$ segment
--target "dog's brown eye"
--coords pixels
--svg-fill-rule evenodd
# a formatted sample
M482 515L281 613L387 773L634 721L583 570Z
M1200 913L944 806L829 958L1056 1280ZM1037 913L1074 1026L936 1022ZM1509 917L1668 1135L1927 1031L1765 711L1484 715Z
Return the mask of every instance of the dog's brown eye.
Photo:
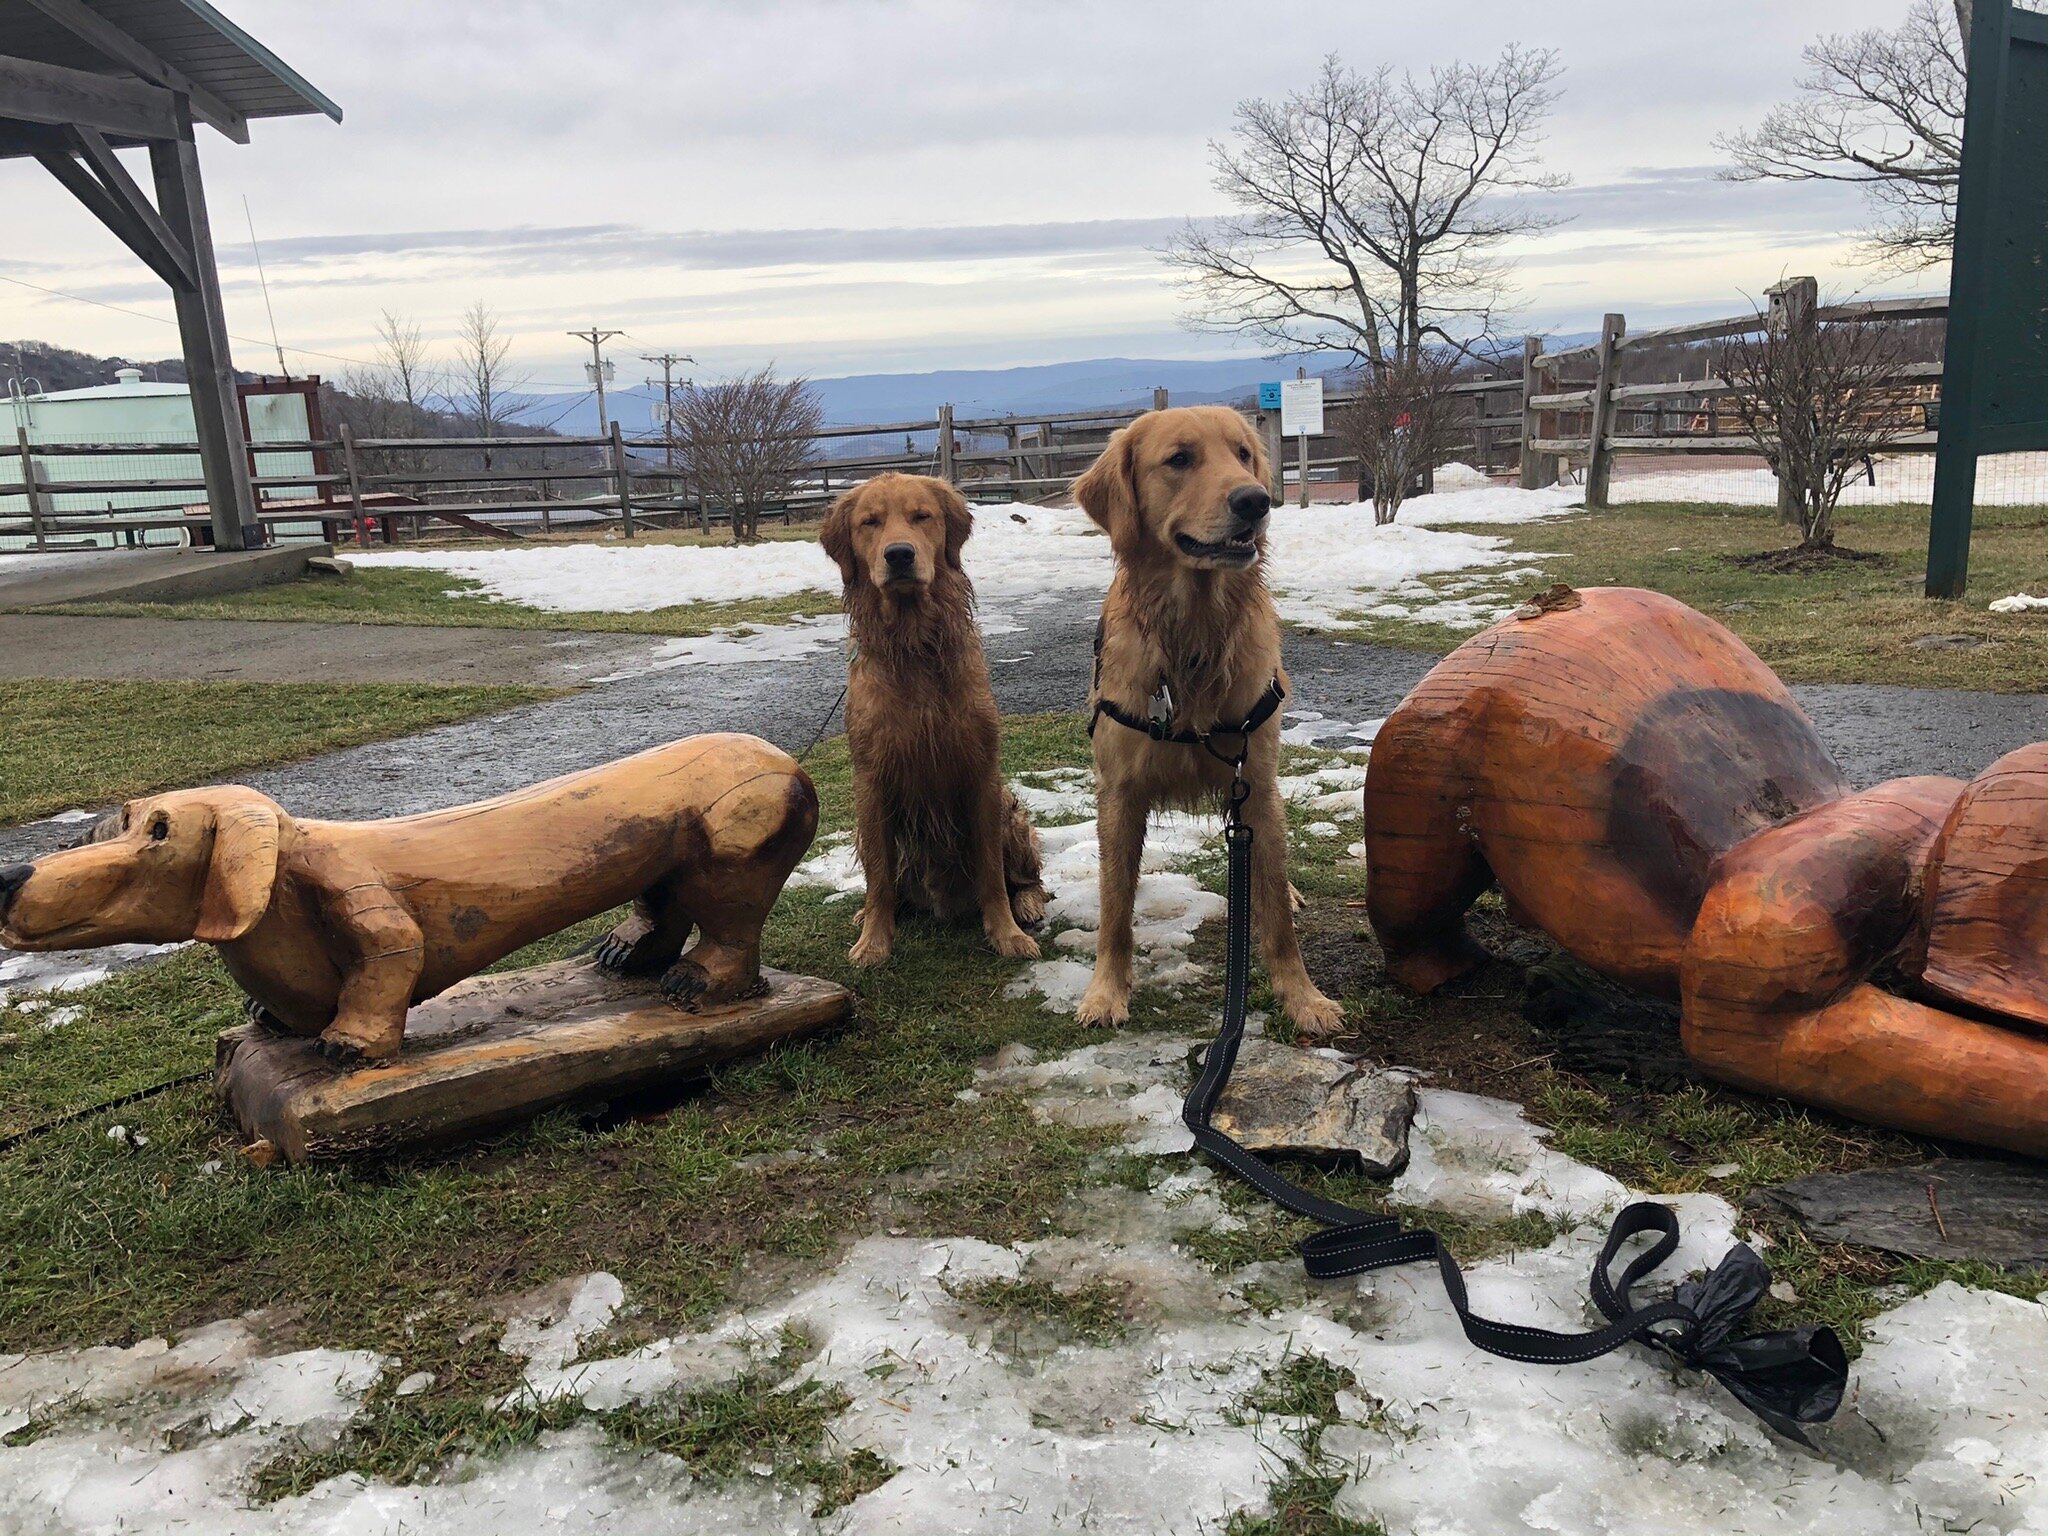
M1165 461L1168 467L1178 470L1184 470L1192 464L1192 457L1186 449L1179 449Z
M1238 450L1239 461L1247 466L1251 464L1253 456L1251 450L1241 445Z
M879 516L872 516L863 520L861 524L862 528L870 528L879 527L881 520Z
M915 524L920 524L927 523L930 519L930 515L928 512L920 511L912 514L911 521Z
M164 841L168 836L169 829L167 817L160 815L152 819L149 828L149 836L154 841Z

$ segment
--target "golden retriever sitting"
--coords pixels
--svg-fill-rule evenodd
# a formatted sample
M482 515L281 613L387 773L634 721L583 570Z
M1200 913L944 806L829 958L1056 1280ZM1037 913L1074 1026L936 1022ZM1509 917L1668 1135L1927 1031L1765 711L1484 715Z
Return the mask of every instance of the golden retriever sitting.
M1154 807L1215 808L1232 784L1232 768L1202 746L1157 740L1102 713L1105 703L1133 720L1164 719L1173 731L1206 731L1245 722L1273 686L1292 693L1281 664L1279 624L1261 570L1269 503L1267 458L1255 432L1231 409L1211 406L1153 411L1121 431L1074 487L1075 499L1110 536L1117 566L1103 609L1092 731L1098 798L1101 917L1094 977L1077 1010L1083 1024L1125 1023L1132 980L1132 914L1148 814ZM1341 1008L1313 986L1299 954L1285 863L1289 830L1277 784L1281 722L1277 708L1250 734L1245 774L1251 790L1242 814L1253 830L1253 920L1274 990L1295 1027L1312 1036L1333 1034L1342 1024ZM1241 737L1219 737L1218 749L1233 753Z
M999 773L999 714L960 556L973 520L961 493L940 479L891 473L849 491L834 504L821 529L821 545L840 567L854 653L849 668L846 723L856 802L856 845L867 885L859 938L848 954L857 966L877 966L889 959L900 902L951 921L978 914L990 944L1004 957L1037 957L1038 944L1022 930L1044 919L1038 835Z

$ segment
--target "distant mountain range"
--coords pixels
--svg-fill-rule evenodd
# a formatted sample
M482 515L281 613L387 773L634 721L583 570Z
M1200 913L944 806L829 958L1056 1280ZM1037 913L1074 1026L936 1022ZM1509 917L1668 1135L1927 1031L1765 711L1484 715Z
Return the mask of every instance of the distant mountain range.
M1165 387L1173 404L1242 403L1255 396L1259 383L1293 377L1298 366L1315 377L1343 372L1326 354L1292 358L1164 359L1102 358L1000 369L853 375L812 381L829 424L935 421L938 406L950 402L959 418L1149 405L1155 388ZM607 390L610 413L630 437L652 431L661 391L631 384ZM555 423L556 430L577 436L597 432L596 400L540 395L528 420ZM1550 337L1553 345L1573 345L1595 336Z

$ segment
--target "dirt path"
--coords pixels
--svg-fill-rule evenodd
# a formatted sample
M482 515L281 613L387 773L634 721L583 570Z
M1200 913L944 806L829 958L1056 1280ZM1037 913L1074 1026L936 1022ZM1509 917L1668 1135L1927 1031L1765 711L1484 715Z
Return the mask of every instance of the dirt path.
M372 682L574 685L635 665L662 648L661 638L555 631L283 622L0 614L0 676L26 678Z

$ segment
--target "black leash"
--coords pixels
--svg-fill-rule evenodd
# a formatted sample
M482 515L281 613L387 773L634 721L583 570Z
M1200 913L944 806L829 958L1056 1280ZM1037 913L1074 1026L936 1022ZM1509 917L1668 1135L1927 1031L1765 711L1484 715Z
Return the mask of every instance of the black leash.
M850 676L848 683L843 684L835 701L821 721L810 742L796 758L797 763L801 766L820 743L833 718L846 698L850 682Z
M1611 1227L1591 1276L1591 1299L1609 1323L1588 1333L1567 1334L1485 1318L1472 1312L1460 1267L1434 1230L1402 1228L1397 1217L1355 1209L1301 1189L1211 1124L1212 1113L1229 1080L1244 1035L1250 966L1252 826L1245 822L1247 741L1235 757L1225 819L1228 876L1225 999L1221 1026L1183 1108L1183 1118L1198 1146L1272 1201L1327 1228L1299 1245L1307 1273L1314 1278L1336 1278L1433 1258L1468 1341L1489 1353L1533 1364L1565 1365L1590 1361L1630 1342L1642 1342L1715 1377L1766 1423L1788 1437L1810 1445L1800 1426L1828 1421L1840 1404L1846 1381L1846 1358L1834 1330L1821 1324L1738 1338L1737 1331L1772 1283L1768 1267L1746 1243L1733 1246L1712 1273L1680 1285L1670 1299L1635 1308L1630 1299L1631 1286L1660 1266L1677 1249L1680 1227L1670 1207L1647 1200L1626 1206ZM1612 1282L1609 1271L1628 1239L1654 1231L1658 1239Z
M215 1069L209 1068L152 1085L98 1104L71 1111L0 1138L0 1155L21 1144L65 1126L101 1113L143 1101L172 1089L213 1078Z

